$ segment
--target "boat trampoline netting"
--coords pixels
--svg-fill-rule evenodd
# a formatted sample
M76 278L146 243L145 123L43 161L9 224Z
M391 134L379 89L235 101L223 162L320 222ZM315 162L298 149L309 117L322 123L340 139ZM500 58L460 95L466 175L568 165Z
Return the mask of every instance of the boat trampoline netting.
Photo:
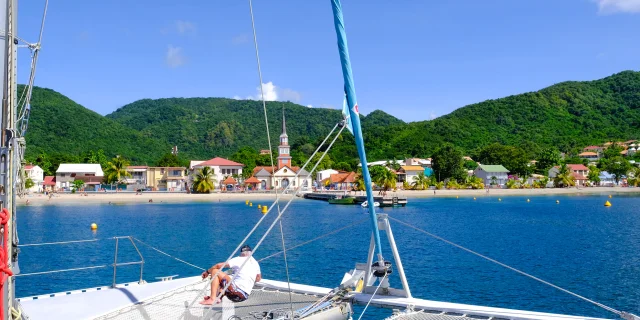
M209 306L202 306L197 302L203 299L203 287L208 286L208 282L186 286L157 296L128 307L110 313L97 318L101 320L173 319L181 319L186 320L203 319L206 314L208 319L222 320L255 319L263 319L265 312L272 312L276 315L290 312L291 307L289 293L267 288L255 288L248 299L239 303L234 303L224 298L221 305L216 306L209 312ZM320 299L320 296L296 293L291 293L291 299L294 311L306 307ZM197 299L196 303L189 307L193 299Z

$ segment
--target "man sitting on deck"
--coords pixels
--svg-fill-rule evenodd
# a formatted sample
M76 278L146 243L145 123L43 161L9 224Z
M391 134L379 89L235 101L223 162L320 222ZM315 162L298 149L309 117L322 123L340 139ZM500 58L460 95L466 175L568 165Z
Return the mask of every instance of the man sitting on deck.
M230 283L224 294L228 299L234 302L242 302L248 298L253 288L254 283L261 280L261 274L260 267L257 261L251 256L252 250L249 245L242 246L240 256L233 258L226 262L217 263L211 268L202 274L203 279L212 275L216 276L211 282L211 296L207 296L199 303L205 305L210 305L220 303L220 299L218 297L224 288ZM233 271L233 275L236 275L235 279L231 282L232 276L220 270L224 268L231 268ZM248 260L240 270L240 268L247 259Z

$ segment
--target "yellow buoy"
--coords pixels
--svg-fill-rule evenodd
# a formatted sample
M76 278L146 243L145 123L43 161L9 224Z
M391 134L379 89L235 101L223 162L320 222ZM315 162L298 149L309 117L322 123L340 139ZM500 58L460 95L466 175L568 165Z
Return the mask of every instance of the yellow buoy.
M556 203L559 204L561 202L558 200L556 200Z
M612 198L612 195L609 195L609 198Z
M609 207L613 205L608 201L606 201L604 205L605 207Z
M265 204L263 207L262 205L262 213L265 214L268 212L268 208Z
M459 196L456 196L456 198L459 198Z
M91 226L91 230L96 230L98 227L96 223L92 223Z
M249 204L249 200L246 200L245 203L247 206Z
M260 203L258 206L259 210L261 207Z
M252 203L250 201L249 206L252 207Z

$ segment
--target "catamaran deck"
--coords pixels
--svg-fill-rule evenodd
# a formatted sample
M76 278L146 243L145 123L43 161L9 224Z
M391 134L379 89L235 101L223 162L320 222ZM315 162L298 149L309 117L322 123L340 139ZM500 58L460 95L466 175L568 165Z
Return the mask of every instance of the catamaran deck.
M186 278L142 284L132 283L119 285L115 288L105 287L65 292L55 294L21 298L20 302L29 319L37 320L44 319L99 319L103 320L128 319L202 319L209 309L196 303L190 307L186 307L193 301L202 299L202 290L208 284L197 277ZM367 294L355 294L351 301L356 304L365 304L371 300L371 305L404 311L411 305L415 312L402 312L387 319L469 320L493 319L576 320L580 319L595 320L601 319L593 318L469 305L400 297L378 296L372 298ZM240 303L232 303L225 299L220 307L214 308L207 319L262 319L263 312L278 310L285 312L291 308L287 282L263 280L256 287L247 301ZM320 297L328 293L331 289L297 284L291 284L293 309L297 310L317 301Z

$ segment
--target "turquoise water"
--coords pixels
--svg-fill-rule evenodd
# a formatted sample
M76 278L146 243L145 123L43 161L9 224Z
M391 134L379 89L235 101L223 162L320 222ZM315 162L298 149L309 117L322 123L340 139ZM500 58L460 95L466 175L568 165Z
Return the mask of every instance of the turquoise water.
M614 196L610 209L602 205L609 198L604 195L531 197L529 204L524 197L482 197L475 201L471 198L412 199L406 208L382 209L385 213L604 304L625 311L640 313L640 197ZM206 267L225 259L261 216L256 201L251 208L240 202L216 203L60 206L20 206L18 219L20 243L35 243L131 235L194 264ZM420 298L491 306L614 318L613 314L431 238L392 221L392 226L413 295ZM369 243L369 222L361 224L288 253L291 281L333 288L356 262L365 262ZM319 201L295 200L283 222L286 244L291 246L366 218L361 208L354 206L335 206ZM58 246L23 247L20 256L20 266L23 273L108 264L113 262L114 240ZM91 270L16 278L18 297L111 284L112 268ZM158 276L178 274L182 277L197 275L199 271L140 246L145 261L144 278L149 281ZM278 256L261 262L264 278L286 280L282 257ZM281 250L280 234L277 226L255 255L260 258ZM136 281L139 276L139 266L118 267L118 283ZM118 260L122 262L139 260L131 245L121 241ZM366 311L370 319L382 317L380 311ZM391 279L392 286L401 287L397 275ZM89 225L94 222L100 226L97 232L90 231ZM266 223L258 230L261 235L268 227ZM384 257L393 258L388 249ZM256 244L257 235L248 244ZM270 223L275 215L265 220Z

